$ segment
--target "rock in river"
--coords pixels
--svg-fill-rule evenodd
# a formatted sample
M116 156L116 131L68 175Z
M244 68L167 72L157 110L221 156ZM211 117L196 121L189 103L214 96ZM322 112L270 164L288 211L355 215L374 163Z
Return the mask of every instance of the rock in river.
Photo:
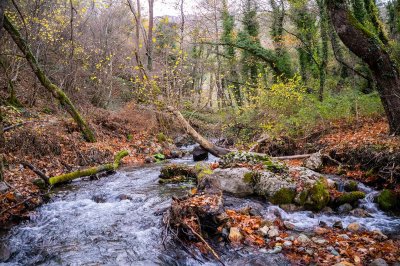
M204 149L204 148L200 146L196 146L193 150L193 160L196 161L200 161L207 160L208 158L208 151Z

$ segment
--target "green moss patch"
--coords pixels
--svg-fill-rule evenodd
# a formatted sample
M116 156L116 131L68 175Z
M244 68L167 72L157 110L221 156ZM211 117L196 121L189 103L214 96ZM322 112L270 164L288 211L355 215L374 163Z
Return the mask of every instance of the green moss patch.
M366 194L364 192L358 191L354 191L352 192L344 193L336 199L337 204L340 205L347 203L352 204L356 203L359 200L365 198Z
M270 199L271 203L278 205L285 204L289 204L293 202L296 195L296 193L294 190L287 188L282 188L276 192Z
M387 211L391 211L400 210L400 197L395 192L391 190L385 189L379 194L376 200L378 204L381 209Z
M326 185L326 180L322 179L321 179L314 184L309 191L307 199L305 203L305 207L308 209L315 211L319 211L321 210L329 203L330 197L328 189Z

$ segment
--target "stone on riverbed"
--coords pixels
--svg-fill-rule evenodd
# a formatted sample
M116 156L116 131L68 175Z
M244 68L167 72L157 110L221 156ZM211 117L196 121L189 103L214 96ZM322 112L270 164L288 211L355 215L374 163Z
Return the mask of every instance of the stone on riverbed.
M204 148L200 146L196 146L193 150L192 155L193 153L193 159L195 162L199 161L203 161L208 159L208 151L204 149Z

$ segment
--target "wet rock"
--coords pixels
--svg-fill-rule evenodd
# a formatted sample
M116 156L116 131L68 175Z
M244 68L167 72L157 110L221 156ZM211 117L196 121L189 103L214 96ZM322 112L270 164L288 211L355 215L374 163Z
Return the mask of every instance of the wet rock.
M298 206L294 204L282 204L281 203L280 208L287 212L295 212L304 210L305 209L301 206Z
M379 258L374 260L368 265L371 266L388 266L387 262L383 259L381 258Z
M192 154L193 156L193 160L196 161L203 161L208 159L208 151L204 149L204 148L200 146L196 146L193 150Z
M0 262L5 262L10 258L11 254L11 252L8 246L5 245L5 243L0 243Z
M328 188L333 189L335 189L337 185L335 181L331 179L328 178L327 181Z
M281 252L282 252L282 246L278 245L273 248L275 249L269 250L271 251L267 253L273 254L277 254Z
M279 175L272 172L267 171L263 171L256 177L257 181L255 185L255 191L257 195L264 196L269 199L273 198L274 204L290 204L294 197L292 192L295 191L296 185L290 177L283 175ZM279 198L281 194L285 196L280 202ZM287 190L289 192L287 196L284 195Z
M171 157L174 158L181 158L185 155L184 154L183 152L178 150L177 152L177 150L173 150L171 153Z
M8 188L9 189L8 185L4 182L0 182L0 194L2 194L6 192L7 192Z
M324 207L321 211L322 213L327 214L333 214L334 212L332 208L330 207Z
M285 241L283 244L283 246L288 247L292 246L292 242L290 241Z
M207 179L213 180L218 187L225 192L227 192L239 197L243 197L248 196L254 194L254 191L252 183L248 181L247 176L252 174L252 171L246 168L231 168L223 169L217 168L212 174L207 177Z
M105 195L94 195L93 197L92 195L92 199L91 197L92 201L93 201L97 203L105 203L106 201L107 200Z
M286 229L290 230L294 230L295 229L295 225L294 224L287 221L284 221L284 225Z
M337 236L339 237L337 238L340 238L344 240L347 240L351 238L346 234L341 234Z
M352 231L350 232L355 232L359 231L361 226L360 225L359 223L352 223L347 226L347 230Z
M243 235L241 234L239 229L236 227L231 227L230 230L229 236L229 240L234 243L238 243L243 239Z
M334 228L343 229L343 225L341 221L335 221L332 227Z
M319 226L324 228L328 226L326 222L322 221L319 221Z
M314 250L310 248L308 248L304 251L311 256L314 254Z
M318 235L322 235L327 233L329 231L325 228L319 227L317 227L314 229L314 233L316 233Z
M249 211L249 215L254 216L262 216L262 214L259 208L257 208L251 207Z
M295 239L295 237L293 236L289 236L283 239L289 241L294 241Z
M400 196L397 194L392 190L385 189L379 194L376 200L380 208L385 211L391 211L400 210Z
M307 243L311 241L309 237L304 234L300 234L297 239L300 243Z
M350 212L353 208L349 203L345 203L345 204L339 206L338 209L338 213L341 214L346 214Z
M354 216L363 218L368 217L372 217L371 214L369 214L366 210L359 208L357 208L353 210L349 213Z
M269 238L273 238L274 237L279 236L279 231L277 227L273 226L271 226L268 232L268 234Z
M321 153L313 153L309 158L305 160L304 165L306 167L312 170L317 171L321 170L322 166L323 166L323 162Z
M145 163L150 164L150 163L154 163L155 161L156 160L152 157L149 156L145 158Z
M374 236L373 234L374 239L381 241L387 240L388 238L389 237L385 235L379 230L374 230L373 232Z
M126 200L132 200L132 197L128 195L124 194L120 194L122 195L118 195L117 199L121 201Z
M260 252L265 254L250 254L243 257L234 258L233 260L226 263L226 265L237 266L249 265L254 266L263 266L267 265L282 266L289 266L292 264L281 254L276 254L281 252L277 252L274 254L271 253L272 250L262 249L260 249Z
M346 182L344 186L344 190L347 192L351 192L359 190L358 189L358 183L355 181L351 180L351 181Z

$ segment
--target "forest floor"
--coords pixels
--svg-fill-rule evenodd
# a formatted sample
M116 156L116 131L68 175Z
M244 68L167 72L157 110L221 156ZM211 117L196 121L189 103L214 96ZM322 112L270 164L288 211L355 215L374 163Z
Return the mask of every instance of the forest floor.
M124 164L143 164L146 158L156 153L169 153L168 148L157 143L158 123L155 113L136 106L130 105L117 113L100 110L94 110L86 116L89 123L95 130L97 137L97 143L87 143L72 120L67 117L30 110L21 112L11 108L6 109L6 125L21 125L5 133L6 143L5 181L9 188L4 193L0 193L0 227L4 228L10 226L16 222L29 218L29 212L42 203L45 195L32 182L39 177L22 164L26 162L36 167L49 177L110 162L112 162L115 154L122 150L128 150L130 154L122 160Z

